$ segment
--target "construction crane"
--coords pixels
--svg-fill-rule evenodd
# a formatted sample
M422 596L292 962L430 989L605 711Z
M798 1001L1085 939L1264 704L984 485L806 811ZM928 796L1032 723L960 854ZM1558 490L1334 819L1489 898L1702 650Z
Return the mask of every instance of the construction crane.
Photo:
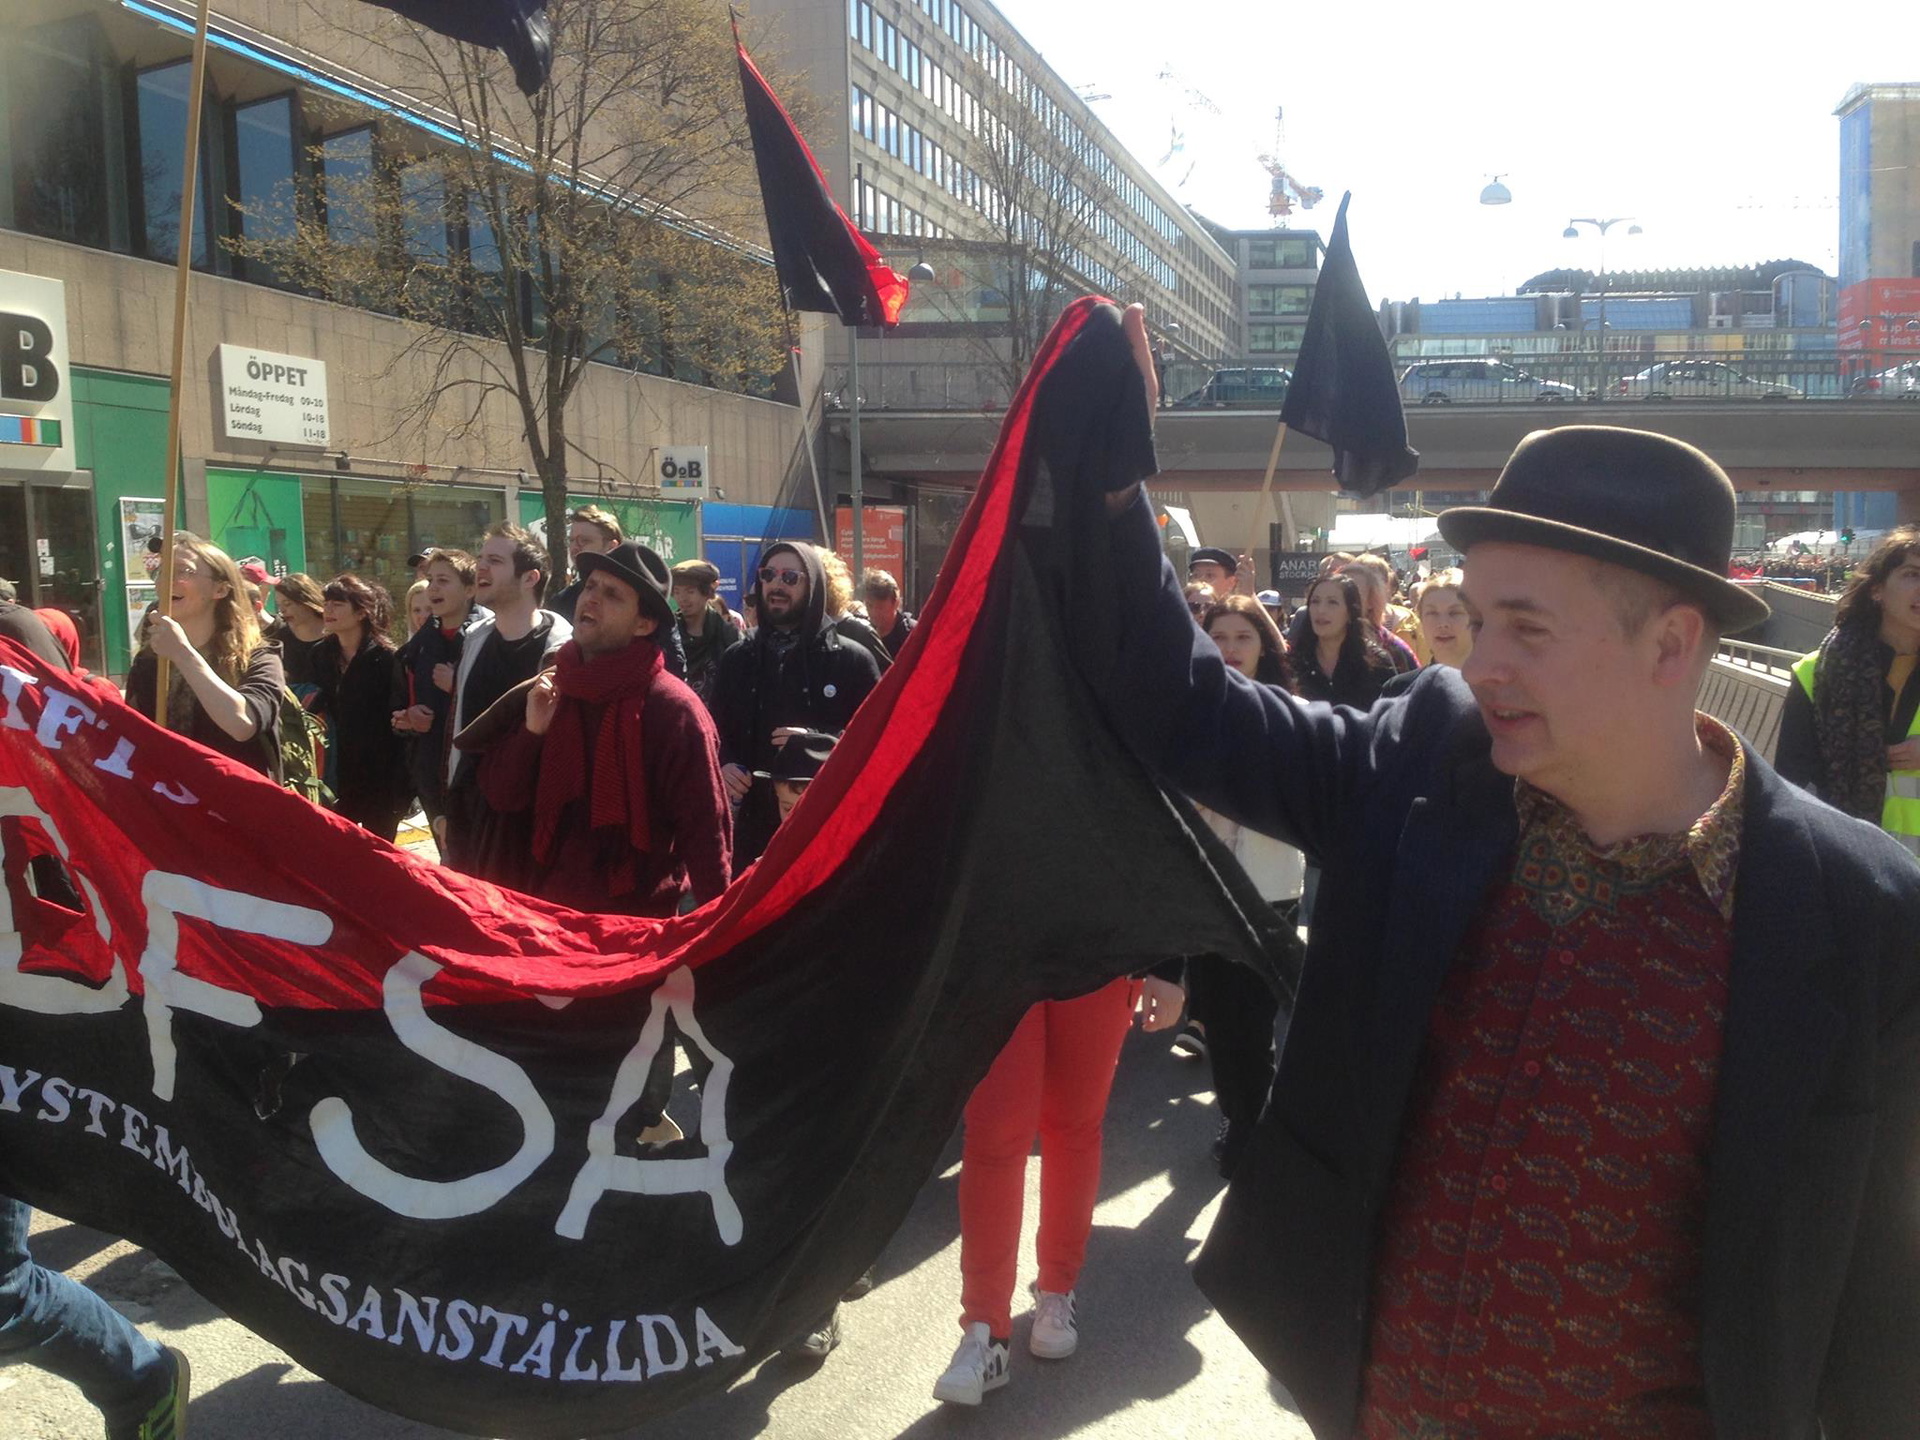
M1324 192L1320 187L1303 185L1289 172L1279 156L1286 149L1283 107L1276 110L1275 136L1272 151L1258 157L1261 165L1268 171L1270 178L1268 212L1278 222L1283 222L1292 214L1296 203L1302 210L1310 210L1324 198Z

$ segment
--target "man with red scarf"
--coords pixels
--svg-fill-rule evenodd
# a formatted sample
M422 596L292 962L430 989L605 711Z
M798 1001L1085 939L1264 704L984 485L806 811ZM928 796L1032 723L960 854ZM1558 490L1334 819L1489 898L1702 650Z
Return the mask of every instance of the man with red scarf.
M720 894L730 879L731 823L713 722L691 688L666 671L658 639L672 624L669 569L653 550L630 540L607 552L579 556L582 577L571 640L560 649L555 666L509 692L456 738L455 745L480 754L479 785L487 804L496 811L533 813L530 893L586 911L655 916L674 915L689 892L701 904Z

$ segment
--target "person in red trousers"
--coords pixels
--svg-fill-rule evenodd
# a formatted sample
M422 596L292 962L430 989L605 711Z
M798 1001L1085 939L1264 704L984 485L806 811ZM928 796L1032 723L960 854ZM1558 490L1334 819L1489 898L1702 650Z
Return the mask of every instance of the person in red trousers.
M936 1400L978 1406L985 1393L1008 1383L1011 1313L1024 1199L1026 1163L1037 1134L1042 1154L1041 1211L1036 1247L1039 1271L1029 1351L1038 1358L1061 1360L1075 1353L1078 1340L1075 1289L1084 1259L1100 1178L1103 1121L1120 1050L1137 1004L1146 1030L1164 1030L1178 1022L1182 997L1177 986L1155 978L1139 981L1122 978L1075 1000L1041 1002L1030 1009L967 1103L960 1192L963 1340L933 1389Z

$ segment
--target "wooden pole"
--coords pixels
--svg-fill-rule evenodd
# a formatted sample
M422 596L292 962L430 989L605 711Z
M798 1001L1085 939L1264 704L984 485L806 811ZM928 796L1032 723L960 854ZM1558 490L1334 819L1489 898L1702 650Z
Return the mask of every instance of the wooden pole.
M1249 543L1246 553L1251 560L1259 547L1268 499L1288 426L1283 422L1278 424L1262 484L1253 513Z
M177 528L177 501L182 453L182 423L188 300L194 238L199 154L211 0L199 0L190 74L175 283L174 326L168 431L165 454L164 501L156 598L159 615L170 616L174 566L172 536ZM155 721L165 726L171 667L166 657L156 657ZM133 557L123 557L123 564L133 564Z

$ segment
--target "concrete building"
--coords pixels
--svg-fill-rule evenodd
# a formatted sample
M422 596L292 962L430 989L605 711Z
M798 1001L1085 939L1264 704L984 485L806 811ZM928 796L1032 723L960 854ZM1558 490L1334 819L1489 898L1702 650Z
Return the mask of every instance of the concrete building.
M444 122L408 91L408 76L370 35L395 21L353 0L219 0L213 25L196 254L188 328L183 522L239 556L325 577L350 566L403 593L406 555L427 543L470 545L488 522L542 513L518 406L503 392L488 394L465 421L410 434L403 422L430 365L415 324L298 291L226 245L241 227L266 223L259 201L345 166L414 161L452 143ZM80 620L88 666L113 675L126 670L131 626L153 593L143 543L159 526L169 385L173 285L192 6L175 0L15 0L0 68L0 307L18 364L0 367L0 569L32 603L66 607ZM667 554L683 559L704 547L737 574L742 548L757 545L797 452L800 413L758 377L668 378L674 368L627 356L628 363L589 366L572 405L577 498L608 504ZM704 507L661 494L660 451L705 446L714 496ZM476 244L470 218L448 215L405 243L425 263ZM458 364L476 379L505 351L482 340Z

